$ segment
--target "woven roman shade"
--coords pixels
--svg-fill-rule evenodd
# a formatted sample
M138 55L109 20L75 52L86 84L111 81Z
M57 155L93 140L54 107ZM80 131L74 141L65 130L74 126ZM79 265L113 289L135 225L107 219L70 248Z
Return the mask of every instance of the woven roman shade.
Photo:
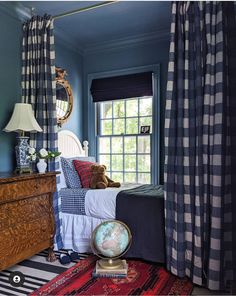
M94 102L99 102L113 100L123 99L136 97L149 96L153 96L152 81L152 72L145 72L141 73L128 75L97 79L93 79L90 90Z

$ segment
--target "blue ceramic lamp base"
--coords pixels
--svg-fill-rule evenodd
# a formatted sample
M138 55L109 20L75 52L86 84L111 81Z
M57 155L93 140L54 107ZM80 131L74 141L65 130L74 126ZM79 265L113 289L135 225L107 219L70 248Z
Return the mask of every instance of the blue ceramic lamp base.
M15 146L16 158L17 166L15 172L20 174L25 173L32 173L32 170L30 166L30 161L28 158L28 152L29 146L28 141L29 137L22 136L18 136L17 139L18 143L16 147Z

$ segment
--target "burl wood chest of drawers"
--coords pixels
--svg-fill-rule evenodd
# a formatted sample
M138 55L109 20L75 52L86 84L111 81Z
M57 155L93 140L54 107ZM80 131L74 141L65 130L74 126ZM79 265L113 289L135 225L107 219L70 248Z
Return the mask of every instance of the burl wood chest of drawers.
M56 190L56 173L51 173L39 174L34 173L32 174L12 175L0 174L0 270L5 269L47 248L53 248L54 226L53 199L53 194Z

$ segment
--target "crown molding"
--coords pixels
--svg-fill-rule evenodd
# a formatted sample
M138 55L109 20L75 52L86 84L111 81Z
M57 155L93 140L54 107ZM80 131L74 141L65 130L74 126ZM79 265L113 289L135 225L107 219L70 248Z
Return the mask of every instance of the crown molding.
M109 43L107 42L96 43L85 46L83 50L83 55L88 55L92 54L106 51L110 51L128 48L130 47L134 47L138 45L143 45L153 43L164 40L169 40L169 30L159 30L161 31L156 31L154 32L137 35L132 35L128 37L116 39L114 40L110 40Z
M116 39L108 42L101 42L95 43L82 47L83 46L78 46L78 42L74 40L74 38L66 33L64 31L61 27L56 27L54 28L56 43L58 39L61 44L74 51L78 53L82 56L86 56L88 55L106 51L111 51L123 49L131 47L134 47L138 45L142 45L155 43L159 41L165 40L169 40L169 31L165 30L157 31L140 35L133 35L128 37Z
M67 33L60 27L54 26L55 40L56 44L58 42L62 45L75 52L80 54L81 56L85 56L101 52L108 51L116 51L122 49L133 47L138 45L142 45L149 44L164 40L169 40L169 30L161 30L149 33L128 36L128 37L111 40L108 42L102 42L92 43L85 46L78 46L78 42L72 36ZM18 21L23 22L30 18L31 18L31 10L27 7L18 2L0 2L0 11L7 14L11 17Z
M30 9L18 2L0 2L0 11L1 11L8 14L11 17L18 21L23 22L30 18L31 17L31 13Z
M21 22L22 23L31 18L31 12L30 8L28 8L20 3L16 2L0 2L0 12L6 13L7 15L16 20ZM54 30L56 42L58 41L59 43L81 55L83 55L83 49L77 46L77 42L73 41L73 38L63 31L63 29L59 28L58 28L54 26Z
M74 40L72 36L67 33L64 32L63 29L59 28L54 26L55 41L55 45L57 42L69 49L77 53L79 53L82 57L84 53L84 52L83 48L77 45L79 44Z

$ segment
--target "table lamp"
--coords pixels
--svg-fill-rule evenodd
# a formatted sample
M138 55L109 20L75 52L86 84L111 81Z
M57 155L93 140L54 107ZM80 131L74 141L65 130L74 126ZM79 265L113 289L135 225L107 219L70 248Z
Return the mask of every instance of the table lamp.
M34 116L31 104L20 103L16 103L14 109L13 113L9 122L4 129L5 132L18 132L17 142L18 142L15 148L17 165L16 172L19 173L31 173L30 162L28 156L28 152L29 146L28 141L29 137L25 136L25 132L41 132L42 130L38 124Z

